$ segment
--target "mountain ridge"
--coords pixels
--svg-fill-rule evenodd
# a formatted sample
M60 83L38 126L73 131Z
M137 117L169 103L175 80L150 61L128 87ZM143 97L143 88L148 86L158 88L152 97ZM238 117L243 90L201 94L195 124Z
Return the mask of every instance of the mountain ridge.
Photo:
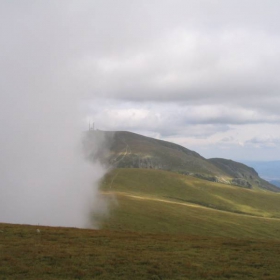
M89 154L89 158L93 159L97 156L105 163L116 168L141 168L165 170L192 176L207 180L250 189L266 190L280 193L280 189L260 178L254 169L243 164L232 160L216 158L207 159L196 152L174 143L149 137L126 131L105 131L97 130L88 132L86 138L88 143L96 141L102 143L103 149L93 151ZM104 146L111 147L108 149L104 149Z

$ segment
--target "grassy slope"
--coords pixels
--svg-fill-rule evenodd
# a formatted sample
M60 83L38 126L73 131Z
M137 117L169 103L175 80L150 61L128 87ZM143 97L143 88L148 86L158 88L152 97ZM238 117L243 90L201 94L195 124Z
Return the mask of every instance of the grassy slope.
M247 188L260 189L267 189L276 192L280 191L278 188L259 178L257 173L251 168L243 164L229 160L221 159L212 159L208 160L204 158L197 153L181 146L173 143L152 138L125 131L110 132L102 131L91 131L86 137L89 147L94 146L93 143L99 142L108 144L104 146L111 147L110 152L105 149L104 153L101 152L93 153L89 156L93 158L97 156L101 157L104 163L108 161L112 166L120 168L141 168L156 169L172 171L179 173L188 174L211 181L217 181L240 186Z
M125 154L125 158L119 161L117 165L119 167L145 167L152 166L152 168L185 172L185 171L212 175L218 174L226 177L226 174L210 162L195 152L176 144L165 141L155 139L129 132L119 131L114 133L114 140L111 149L114 159L117 155L121 155ZM110 138L112 137L112 132L102 132ZM118 159L122 156L118 157Z
M113 192L119 204L113 207L112 214L104 222L103 227L109 229L155 232L183 233L204 235L242 237L279 238L280 226L280 219L272 219L260 217L280 217L280 195L269 192L261 192L234 187L222 184L208 182L200 179L164 171L141 169L116 169L105 177L102 186L108 197Z
M37 226L25 226L0 224L0 279L12 280L19 279L100 279L104 280L127 279L181 280L186 279L251 279L278 280L280 273L279 261L277 257L280 253L280 241L267 241L239 239L202 237L161 234L145 234L126 232L100 231L65 228L40 227L41 234L36 233Z

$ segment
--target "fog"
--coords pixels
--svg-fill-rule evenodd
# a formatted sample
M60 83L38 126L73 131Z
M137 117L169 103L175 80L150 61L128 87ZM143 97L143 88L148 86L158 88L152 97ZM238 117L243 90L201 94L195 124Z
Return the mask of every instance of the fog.
M85 51L81 42L74 33L80 34L79 30L73 31L71 6L67 5L67 1L58 2L54 1L28 1L23 4L19 1L0 1L0 30L1 34L0 45L0 121L0 222L60 226L89 227L96 224L91 219L91 212L106 213L106 203L98 197L98 183L107 170L98 161L92 162L85 159L85 152L82 147L83 131L88 127L82 122L87 116L80 111L81 101L84 97L83 85L75 82L74 74L78 57ZM94 101L96 93L92 92L89 97Z
M91 225L90 218L90 213L95 210L94 206L98 204L98 211L106 210L106 205L97 201L98 182L107 170L97 161L93 163L86 160L81 144L83 135L80 123L79 104L78 95L67 95L54 89L53 91L40 94L36 92L27 92L11 95L6 95L2 100L0 107L1 120L0 159L0 222L64 226L86 227Z
M60 0L14 1L2 0L0 7L0 222L43 224L50 225L88 226L90 212L106 213L106 203L98 198L98 182L108 170L97 161L91 162L84 158L89 156L81 147L83 131L88 127L84 120L90 117L97 123L98 128L108 130L127 130L177 143L202 153L204 157L223 157L235 159L278 160L280 153L279 79L277 75L279 66L279 3L258 1L204 1L136 1L88 0L72 1ZM89 106L84 115L79 108Z

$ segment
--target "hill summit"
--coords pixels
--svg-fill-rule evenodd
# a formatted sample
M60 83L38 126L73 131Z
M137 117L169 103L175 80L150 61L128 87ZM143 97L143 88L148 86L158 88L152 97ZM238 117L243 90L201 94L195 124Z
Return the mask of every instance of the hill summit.
M177 144L140 135L135 133L124 131L108 131L92 130L87 132L85 139L85 145L88 151L87 155L90 160L94 160L97 156L104 164L108 164L116 168L141 168L165 170L192 176L207 180L250 189L266 190L280 193L280 189L264 180L259 177L257 172L252 168L241 163L226 159L219 158L207 159L203 157L196 152L188 149ZM95 146L95 149L89 149L87 148ZM98 146L93 144L98 142Z

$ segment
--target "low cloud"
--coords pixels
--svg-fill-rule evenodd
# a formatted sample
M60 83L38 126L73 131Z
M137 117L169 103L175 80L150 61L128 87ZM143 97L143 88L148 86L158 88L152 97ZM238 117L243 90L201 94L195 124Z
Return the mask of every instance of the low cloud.
M248 0L216 1L179 0L143 1L139 2L126 0L36 1L19 2L5 0L0 2L1 58L0 76L1 92L1 167L1 204L5 203L3 188L14 198L13 188L6 189L9 184L18 184L23 176L25 186L29 186L31 169L43 172L43 176L32 181L46 188L43 178L54 178L52 162L56 162L57 171L65 163L74 162L66 173L74 168L75 156L68 156L77 142L76 133L82 129L73 124L79 119L84 119L83 129L87 128L89 119L95 122L97 128L108 130L128 130L176 142L194 149L201 149L208 155L216 153L226 157L245 157L280 158L278 147L279 129L280 84L278 74L280 70L279 1ZM43 159L48 164L44 172L35 163ZM82 117L74 113L79 103L83 110ZM21 175L15 179L12 172L18 168ZM271 135L271 139L260 139L260 134ZM271 153L261 149L270 146ZM30 164L24 166L26 158ZM35 153L29 157L31 151Z
M280 138L271 136L272 135L265 135L261 136L255 137L251 139L246 141L247 146L248 145L251 145L257 148L261 148L263 147L270 148L279 147L280 145Z
M105 130L126 130L138 132L156 132L159 136L164 137L180 135L184 135L195 136L200 135L205 137L222 131L230 130L230 126L234 125L263 124L270 123L279 124L280 117L274 114L265 113L255 110L231 106L230 108L222 105L190 105L171 103L152 103L118 102L116 101L112 102L99 100L99 108L96 108L87 101L84 106L84 111L90 118L94 119L98 127Z

